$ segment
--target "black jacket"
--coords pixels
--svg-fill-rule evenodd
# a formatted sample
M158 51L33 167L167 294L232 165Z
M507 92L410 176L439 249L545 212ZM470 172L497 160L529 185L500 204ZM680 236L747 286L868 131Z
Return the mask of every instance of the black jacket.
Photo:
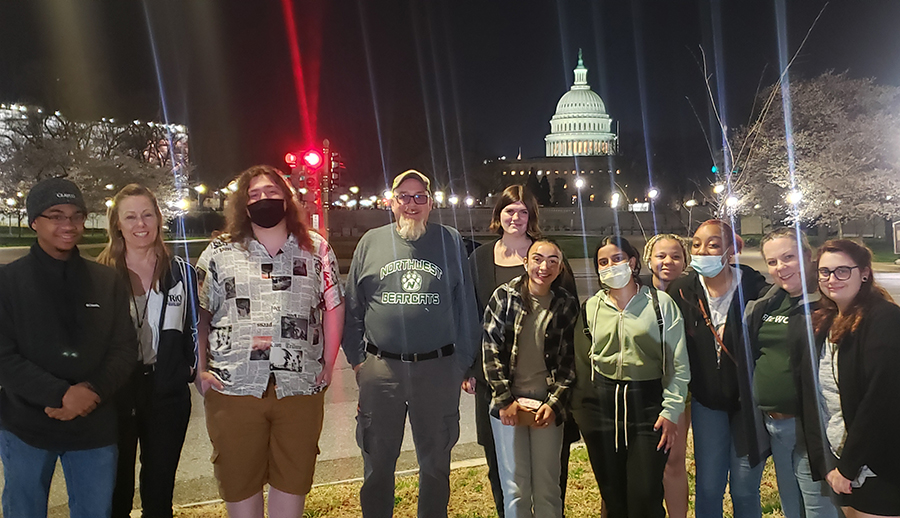
M809 305L804 305L801 301L790 308L788 315L787 338L790 357L790 369L797 392L797 401L796 444L800 451L805 451L805 443L801 402L800 371L803 349L807 347L809 342L806 337L811 330L809 326L809 317L815 309L820 296L818 292L813 292L808 295L810 301ZM760 353L758 339L764 315L780 307L788 293L778 286L773 286L758 299L748 302L745 311L745 324L751 347L751 358L758 359Z
M171 262L168 274L161 280L160 287L165 300L161 310L159 338L154 379L154 389L157 394L162 395L176 394L184 391L186 384L193 380L197 365L198 343L197 339L198 311L197 275L193 267L185 260L176 256Z
M67 262L53 259L35 243L28 255L0 269L0 412L0 425L33 447L64 451L96 448L116 443L116 417L112 397L128 378L136 363L137 341L129 312L129 296L125 285L113 269L81 258L76 247ZM49 418L44 411L45 407L61 408L63 397L70 385L88 381L100 398L101 404L87 416L64 421Z
M801 353L799 373L803 428L814 480L819 480L836 467L845 478L855 480L862 465L867 465L876 475L890 480L895 484L900 483L900 445L897 441L897 431L900 427L900 404L897 400L900 389L900 307L886 300L877 300L866 310L857 330L845 336L838 346L838 374L841 405L847 434L840 460L834 457L823 438L824 426L819 411L819 392L817 382L818 362L828 330L816 334L814 348L816 356L812 358L805 329L790 336ZM823 377L833 373L820 373Z
M747 301L757 299L768 285L760 273L745 265L740 265L742 276L741 284L732 299L723 333L723 341L730 354L722 353L720 362L717 358L715 337L706 323L700 308L701 302L708 314L709 309L704 289L696 272L692 271L671 282L666 291L676 301L683 316L691 369L690 396L711 409L729 412L736 451L739 456L749 455L750 464L754 466L767 457L768 451L767 435L752 399L750 348L746 342L743 323L744 309Z

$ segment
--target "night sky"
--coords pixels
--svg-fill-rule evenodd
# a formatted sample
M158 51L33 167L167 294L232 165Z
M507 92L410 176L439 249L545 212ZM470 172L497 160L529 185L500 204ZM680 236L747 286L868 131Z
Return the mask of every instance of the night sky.
M779 72L779 41L773 1L660 0L640 2L568 0L308 0L285 6L280 0L173 0L68 2L60 0L22 1L0 3L0 101L33 103L78 118L156 119L188 124L200 181L218 185L250 165L267 162L282 168L284 153L327 137L346 160L350 182L372 189L384 187L384 179L410 167L428 172L448 170L457 177L487 157L542 156L545 136L558 99L570 87L578 49L582 47L590 85L603 99L612 118L620 123L623 148L642 156L645 136L653 174L671 178L708 170L711 160L702 131L712 128L700 58L700 46L706 51L714 90L722 80L726 123L733 128L747 122L757 87L775 82ZM833 0L827 5L791 72L804 78L832 69L857 77L872 76L881 84L900 85L900 0ZM822 0L787 1L787 50L791 56L824 5ZM285 12L293 10L304 87L298 90ZM715 52L724 67L716 69Z

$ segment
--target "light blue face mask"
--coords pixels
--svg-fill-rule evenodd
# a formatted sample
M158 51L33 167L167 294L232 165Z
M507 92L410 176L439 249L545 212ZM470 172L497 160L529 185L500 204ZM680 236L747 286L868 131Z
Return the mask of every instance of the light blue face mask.
M721 255L692 255L690 266L700 275L707 278L711 278L716 276L723 270L726 265L725 260L725 256Z

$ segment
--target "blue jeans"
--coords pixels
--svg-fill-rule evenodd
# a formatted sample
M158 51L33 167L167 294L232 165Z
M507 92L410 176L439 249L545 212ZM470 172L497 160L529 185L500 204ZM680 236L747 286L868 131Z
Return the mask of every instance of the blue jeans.
M701 404L695 398L691 400L696 474L695 510L697 518L721 518L723 511L723 499L726 483L730 484L730 488L735 518L761 518L760 487L764 463L760 462L756 467L750 467L748 456L737 457L727 412L709 409Z
M5 485L2 497L3 516L8 518L29 517L46 517L50 486L57 459L62 463L69 499L70 518L110 517L112 496L116 473L117 449L115 445L86 450L62 451L43 450L29 445L7 430L0 430L0 458L3 464Z
M559 482L560 478L560 455L563 442L563 427L552 424L544 428L504 425L497 419L492 417L491 422L503 495L506 518L562 518L562 505Z
M833 518L837 518L837 510L828 496L822 495L823 483L812 480L808 456L805 451L799 451L796 446L796 422L795 418L783 419L774 419L766 415L764 419L767 432L769 434L776 474L777 484L783 512L786 518Z

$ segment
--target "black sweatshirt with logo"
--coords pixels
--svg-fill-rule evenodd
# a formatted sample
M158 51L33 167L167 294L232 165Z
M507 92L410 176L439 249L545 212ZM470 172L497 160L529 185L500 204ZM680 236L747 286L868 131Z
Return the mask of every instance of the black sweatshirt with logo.
M137 354L137 340L129 312L128 293L124 283L113 269L81 258L76 247L67 261L54 260L36 243L27 255L0 269L0 426L34 447L62 451L98 448L116 443L116 417L113 395L125 383L134 367ZM47 417L45 407L60 408L68 387L86 381L100 397L101 404L86 416L63 421Z

